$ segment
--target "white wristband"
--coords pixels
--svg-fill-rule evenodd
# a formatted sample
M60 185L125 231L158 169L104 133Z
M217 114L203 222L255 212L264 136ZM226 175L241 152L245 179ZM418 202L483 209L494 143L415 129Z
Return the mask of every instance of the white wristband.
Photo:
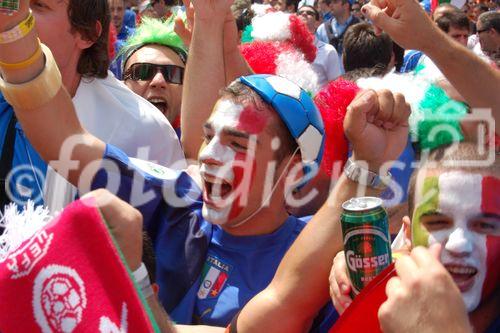
M140 267L132 273L133 276L135 281L141 290L141 291L146 299L154 294L146 267L143 262L141 263Z

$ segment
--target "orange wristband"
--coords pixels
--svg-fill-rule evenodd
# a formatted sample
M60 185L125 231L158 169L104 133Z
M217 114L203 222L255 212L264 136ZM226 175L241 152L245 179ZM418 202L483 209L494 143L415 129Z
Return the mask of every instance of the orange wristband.
M9 63L1 62L0 60L0 67L4 68L5 69L15 70L24 69L28 67L34 63L40 58L42 57L42 52L41 43L39 39L38 40L38 45L37 49L34 54L27 59L21 62L17 63Z

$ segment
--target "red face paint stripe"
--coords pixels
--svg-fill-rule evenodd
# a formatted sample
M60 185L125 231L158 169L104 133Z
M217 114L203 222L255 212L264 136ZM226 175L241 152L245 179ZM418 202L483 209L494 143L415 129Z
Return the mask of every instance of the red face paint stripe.
M253 158L251 170L250 174L245 176L245 172L249 171L246 165L243 167L234 167L233 170L234 174L233 191L241 189L237 197L234 198L229 215L228 220L231 220L239 216L242 211L244 207L244 204L248 204L250 189L255 175L256 169L256 162L255 158ZM242 153L236 153L235 157L235 161L245 161L247 155ZM243 200L242 196L246 196L245 200Z
M258 134L262 132L267 124L268 116L265 111L260 111L256 110L252 107L245 107L241 113L237 125L237 129L244 131L250 134Z
M499 287L500 281L500 265L498 264L500 261L500 237L496 236L486 236L486 243L487 254L486 263L486 275L485 280L483 285L482 294L481 300L485 300Z
M495 177L488 176L483 178L482 183L482 192L481 211L484 213L495 214L500 215L500 179Z

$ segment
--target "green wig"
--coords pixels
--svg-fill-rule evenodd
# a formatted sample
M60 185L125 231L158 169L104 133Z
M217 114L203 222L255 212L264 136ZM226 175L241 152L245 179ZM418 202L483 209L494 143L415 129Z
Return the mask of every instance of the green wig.
M133 35L126 40L125 44L121 49L118 56L123 56L122 67L122 72L124 72L124 68L127 61L134 52L146 45L151 45L151 44L164 46L169 48L176 52L184 63L186 63L188 51L181 38L174 32L174 23L175 18L173 15L165 21L151 18L143 18L141 23L135 31Z

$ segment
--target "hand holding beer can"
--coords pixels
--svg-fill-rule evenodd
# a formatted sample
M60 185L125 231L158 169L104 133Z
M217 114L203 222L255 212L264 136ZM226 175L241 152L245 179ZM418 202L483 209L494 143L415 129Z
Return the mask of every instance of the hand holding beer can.
M9 15L19 10L19 0L0 0L0 13L8 14Z
M388 224L388 217L386 212L382 206L382 199L374 197L360 197L351 199L342 205L343 211L341 215L341 224L343 233L345 257L353 292L355 296L392 262L391 246Z

